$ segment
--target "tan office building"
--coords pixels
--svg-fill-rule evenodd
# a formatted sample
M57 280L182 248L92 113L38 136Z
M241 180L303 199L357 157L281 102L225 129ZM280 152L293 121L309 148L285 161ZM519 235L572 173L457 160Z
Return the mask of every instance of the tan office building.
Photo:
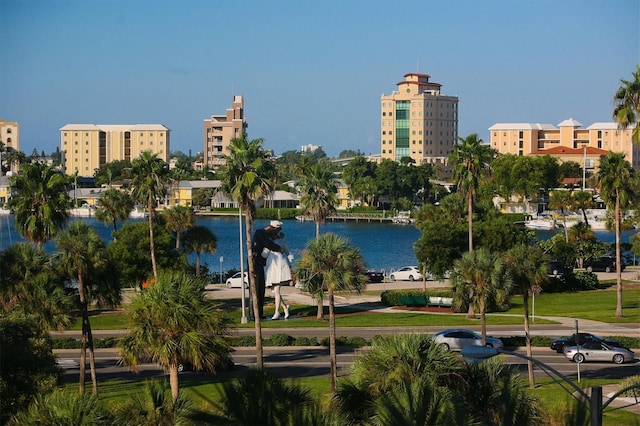
M640 169L640 147L632 143L632 129L619 130L616 122L597 122L583 129L580 122L571 118L560 122L557 127L550 124L530 123L496 123L490 127L490 141L491 147L501 154L528 155L550 155L557 158L562 162L573 161L585 168L588 174L594 172L599 165L600 157L611 151L625 153L625 158L636 169Z
M6 151L7 152L20 150L19 137L19 124L16 122L11 122L0 118L0 142L2 142Z
M416 164L431 163L439 164L446 175L449 171L447 165L449 156L458 138L458 98L454 96L446 96L441 94L442 84L430 82L430 76L426 74L409 73L404 76L405 80L397 83L397 89L391 95L381 95L381 158L399 161L403 157L409 157L416 161Z
M233 96L232 107L226 110L226 115L212 115L210 119L204 119L204 161L205 165L211 168L216 168L225 164L223 156L229 154L227 149L232 139L242 137L246 132L247 125L244 113L244 107L243 96Z
M151 151L167 163L170 152L170 129L160 124L112 125L77 124L68 124L60 129L61 139L62 161L65 174L72 175L77 172L78 176L89 177L94 175L95 171L105 164L118 160L125 160L132 161L137 158L145 151Z

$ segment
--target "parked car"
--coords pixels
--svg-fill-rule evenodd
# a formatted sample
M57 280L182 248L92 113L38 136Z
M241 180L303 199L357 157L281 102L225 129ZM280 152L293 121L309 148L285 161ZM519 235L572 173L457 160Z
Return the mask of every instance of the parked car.
M227 279L226 283L226 287L229 288L241 288L241 281L242 283L241 276L241 272L238 272L231 277ZM246 271L244 274L244 280L245 288L249 288L248 278L248 274Z
M369 282L372 283L381 283L383 282L385 277L383 273L378 271L368 270L363 272L363 274L367 277Z
M577 363L581 363L587 361L591 361L612 362L617 364L621 364L625 362L630 362L635 360L635 354L631 350L624 348L611 346L601 341L592 340L587 342L582 345L568 347L564 352L566 358Z
M616 271L616 258L612 256L603 256L598 258L589 260L585 262L584 266L588 272L612 272ZM625 265L623 261L621 264L621 270L625 270Z
M473 331L464 329L447 329L434 334L434 341L447 350L453 350L458 351L467 346L474 345L482 345L482 339L481 335ZM487 336L486 341L486 347L500 348L503 347L503 342L499 339Z
M391 273L389 277L391 281L402 280L410 280L408 281L422 280L422 275L416 266L406 266Z
M224 372L229 371L233 369L235 365L233 358L229 356L224 359L220 360L215 366L215 372ZM187 371L195 371L194 367L191 363L185 362L180 362L178 365L178 372L181 373Z
M552 260L547 263L547 272L549 276L558 277L573 271L573 267L564 264L564 263L557 260Z
M576 341L576 336L577 335L573 334L567 337L551 340L550 348L558 353L563 353L568 347L575 346L579 343L579 344L583 344L589 342L595 341L600 342L604 342L610 346L617 347L623 346L617 340L611 339L605 339L599 336L589 333L578 333L579 342Z

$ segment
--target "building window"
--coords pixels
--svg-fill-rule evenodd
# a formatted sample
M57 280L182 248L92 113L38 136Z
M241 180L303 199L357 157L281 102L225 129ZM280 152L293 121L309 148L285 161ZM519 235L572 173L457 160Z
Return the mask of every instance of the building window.
M6 132L7 134L11 134L12 133L12 129L11 128L7 128Z

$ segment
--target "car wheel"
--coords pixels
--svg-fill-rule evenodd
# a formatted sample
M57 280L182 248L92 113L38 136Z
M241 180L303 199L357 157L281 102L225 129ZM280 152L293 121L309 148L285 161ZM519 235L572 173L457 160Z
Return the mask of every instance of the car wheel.
M231 284L229 281L227 284L226 282L226 287L229 288L231 288Z
M440 347L443 349L447 351L450 350L450 346L446 343L442 343L441 342Z
M616 364L623 364L624 362L624 356L620 354L615 354L613 358L613 362Z
M585 358L583 354L579 353L574 356L573 361L577 363L581 363L584 362Z
M487 343L486 342L485 347L493 348L493 345L491 343Z
M588 273L589 271L589 273L593 272L593 268L590 266L589 265L586 269Z
M569 345L566 344L562 346L560 351L558 352L560 353L564 353L569 346Z
M559 272L558 270L553 270L553 276L556 277L558 276Z
M605 268L605 272L609 273L611 272L611 268L612 267L608 266Z
M179 363L178 366L178 372L180 373L184 371L184 365L181 363Z
M392 281L396 281L395 276L394 275L390 275L390 280Z
M414 280L414 278L411 274L409 277L409 281L413 282Z

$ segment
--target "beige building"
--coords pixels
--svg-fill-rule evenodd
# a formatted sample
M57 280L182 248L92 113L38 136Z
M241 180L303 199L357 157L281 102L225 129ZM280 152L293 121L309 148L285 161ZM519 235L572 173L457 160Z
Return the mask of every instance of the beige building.
M244 102L242 96L234 95L232 102L232 107L226 110L226 115L212 115L210 119L204 119L204 161L205 165L211 168L216 168L225 164L223 156L228 154L227 148L232 139L242 137L246 132L247 125L244 113Z
M619 130L616 122L597 122L583 129L581 123L571 118L560 122L557 127L549 124L529 123L497 123L490 127L490 141L491 147L501 154L528 155L550 155L557 158L562 162L571 161L578 163L590 174L599 166L600 157L611 151L625 154L625 159L630 162L635 169L640 169L640 147L632 143L632 129Z
M19 124L16 122L11 122L0 118L0 140L4 145L5 149L7 152L20 150L19 137Z
M397 90L390 95L381 95L381 158L399 161L403 157L411 157L417 164L432 163L440 165L445 175L449 173L448 158L458 138L458 98L454 96L446 96L441 94L442 84L430 82L430 76L426 74L409 73L404 76L405 80L397 83Z
M143 151L151 151L167 163L170 152L170 129L160 124L112 125L77 124L68 124L60 129L61 138L62 162L65 173L71 175L77 172L79 176L89 177L94 175L95 171L105 164L118 160L125 160L132 161L140 156Z

